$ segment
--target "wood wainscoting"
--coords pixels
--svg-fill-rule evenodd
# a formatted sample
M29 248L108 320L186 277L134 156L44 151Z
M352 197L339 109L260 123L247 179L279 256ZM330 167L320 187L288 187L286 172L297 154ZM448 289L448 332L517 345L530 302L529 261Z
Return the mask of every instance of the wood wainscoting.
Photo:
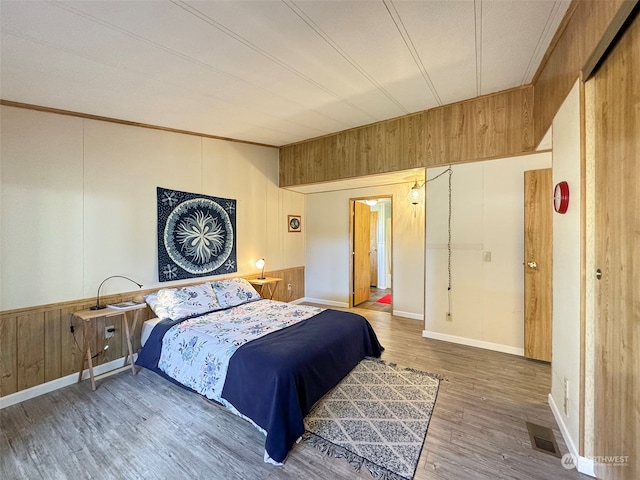
M83 322L73 317L73 312L87 309L96 303L92 298L0 312L0 396L6 396L78 372L82 352ZM103 317L95 319L95 334L91 341L92 352L100 351L105 344L105 327L113 325L115 329L114 335L108 342L109 348L94 359L94 367L124 357L127 352L127 345L121 315L107 318ZM283 278L274 293L274 300L291 301L304 297L304 266L266 272L271 277ZM129 300L159 289L142 290L101 297L101 303L113 303ZM148 307L138 312L138 321L133 337L133 351L139 351L141 326L144 321L155 316ZM130 325L135 311L125 311ZM256 278L258 274L244 276L244 278ZM286 289L289 283L292 287L291 293ZM203 283L195 281L189 284ZM74 333L70 331L72 325Z

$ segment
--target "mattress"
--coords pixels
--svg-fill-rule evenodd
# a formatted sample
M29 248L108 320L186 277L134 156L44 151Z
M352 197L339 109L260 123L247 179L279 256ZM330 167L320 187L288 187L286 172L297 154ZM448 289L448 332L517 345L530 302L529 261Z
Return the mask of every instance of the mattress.
M160 322L160 318L153 318L144 322L142 326L141 333L141 346L144 346L152 331L156 324Z

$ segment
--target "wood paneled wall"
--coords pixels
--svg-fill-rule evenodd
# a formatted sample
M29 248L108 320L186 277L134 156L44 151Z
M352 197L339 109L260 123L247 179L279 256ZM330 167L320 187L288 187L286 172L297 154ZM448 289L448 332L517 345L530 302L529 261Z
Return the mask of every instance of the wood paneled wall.
M532 118L533 98L533 90L531 86L521 87L426 111L425 133L426 139L423 152L426 153L424 166L429 167L454 163L463 163L500 157L514 156L533 151L533 122Z
M421 167L467 162L527 153L533 150L533 134L532 113L533 91L531 86L509 90L393 119L282 147L280 151L280 187L308 184L391 172Z
M78 372L83 338L83 323L72 316L73 312L86 309L95 304L95 299L80 300L0 312L0 396L4 396ZM115 335L108 343L109 349L94 359L94 366L109 362L125 356L127 347L121 315L107 318L103 317L95 319L94 337L90 340L92 351L97 352L105 345L104 333L107 326L111 325L115 326ZM269 276L283 278L274 293L274 300L289 301L304 297L304 266L267 272ZM148 307L143 310L123 312L128 316L130 326L134 315L139 315L136 330L133 334L133 347L136 352L140 347L141 324L155 315ZM133 299L154 290L137 291L101 297L101 303L111 303ZM287 284L292 284L292 292L287 291ZM71 324L74 328L75 336L70 332ZM251 275L244 278L254 278L259 275Z
M559 108L580 75L581 70L587 62L612 24L616 23L617 16L622 12L628 12L631 2L623 0L573 0L571 5L546 54L533 80L534 90L533 113L535 124L535 133L534 144L537 145L549 128Z
M0 396L4 396L60 378L77 372L82 351L83 335L83 322L73 317L72 312L88 308L96 302L84 299L75 303L68 302L5 312L0 316L0 350L2 354L0 369ZM95 319L95 333L91 341L92 351L96 352L105 346L104 332L106 326L112 325L116 328L114 336L108 341L109 349L94 359L94 366L123 357L127 350L121 315L107 318L103 317ZM138 323L134 336L134 348L139 349L140 328L143 321L154 316L148 307L138 312ZM134 297L134 292L115 296L104 297L107 302L130 300ZM124 312L128 316L130 324L135 311ZM69 331L72 325L74 329L74 335Z
M265 276L280 278L283 280L278 284L274 291L273 300L287 302L305 297L305 267L296 267L287 269L265 272ZM261 275L258 274L243 277L248 279L257 278ZM287 284L291 284L292 289L290 293L287 289Z

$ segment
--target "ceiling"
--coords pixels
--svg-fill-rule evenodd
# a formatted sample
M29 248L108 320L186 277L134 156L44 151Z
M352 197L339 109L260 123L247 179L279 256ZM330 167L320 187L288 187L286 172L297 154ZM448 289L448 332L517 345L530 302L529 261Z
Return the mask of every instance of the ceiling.
M325 1L94 1L50 2L1 0L0 97L4 100L31 104L253 142L279 146L530 83L535 72L571 0L565 0Z

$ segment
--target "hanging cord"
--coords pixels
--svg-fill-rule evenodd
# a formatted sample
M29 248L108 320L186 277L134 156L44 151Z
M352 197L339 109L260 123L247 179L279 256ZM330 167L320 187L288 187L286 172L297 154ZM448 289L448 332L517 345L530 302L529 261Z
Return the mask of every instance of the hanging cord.
M447 245L448 255L448 296L449 308L448 312L450 317L452 314L452 270L451 266L452 252L451 244L452 234L452 227L451 229L452 221L452 170L449 166L448 189L448 241Z
M448 285L447 289L448 295L448 314L451 315L452 311L452 268L451 264L452 256L452 226L452 177L453 171L450 165L448 168L432 178L425 181L425 184L434 180L442 176L446 173L448 173L448 237L447 246L448 258L447 262L448 276Z
M449 166L448 168L435 176L425 181L425 184L435 180L440 177L444 175L445 173L449 173L450 178L453 172L452 168Z
M75 326L72 320L73 315L69 317L69 328L74 340L74 342L79 352L83 352L83 348L81 348L78 342L76 337ZM113 336L106 339L101 349L90 358L94 359L103 354L109 349L110 340Z

